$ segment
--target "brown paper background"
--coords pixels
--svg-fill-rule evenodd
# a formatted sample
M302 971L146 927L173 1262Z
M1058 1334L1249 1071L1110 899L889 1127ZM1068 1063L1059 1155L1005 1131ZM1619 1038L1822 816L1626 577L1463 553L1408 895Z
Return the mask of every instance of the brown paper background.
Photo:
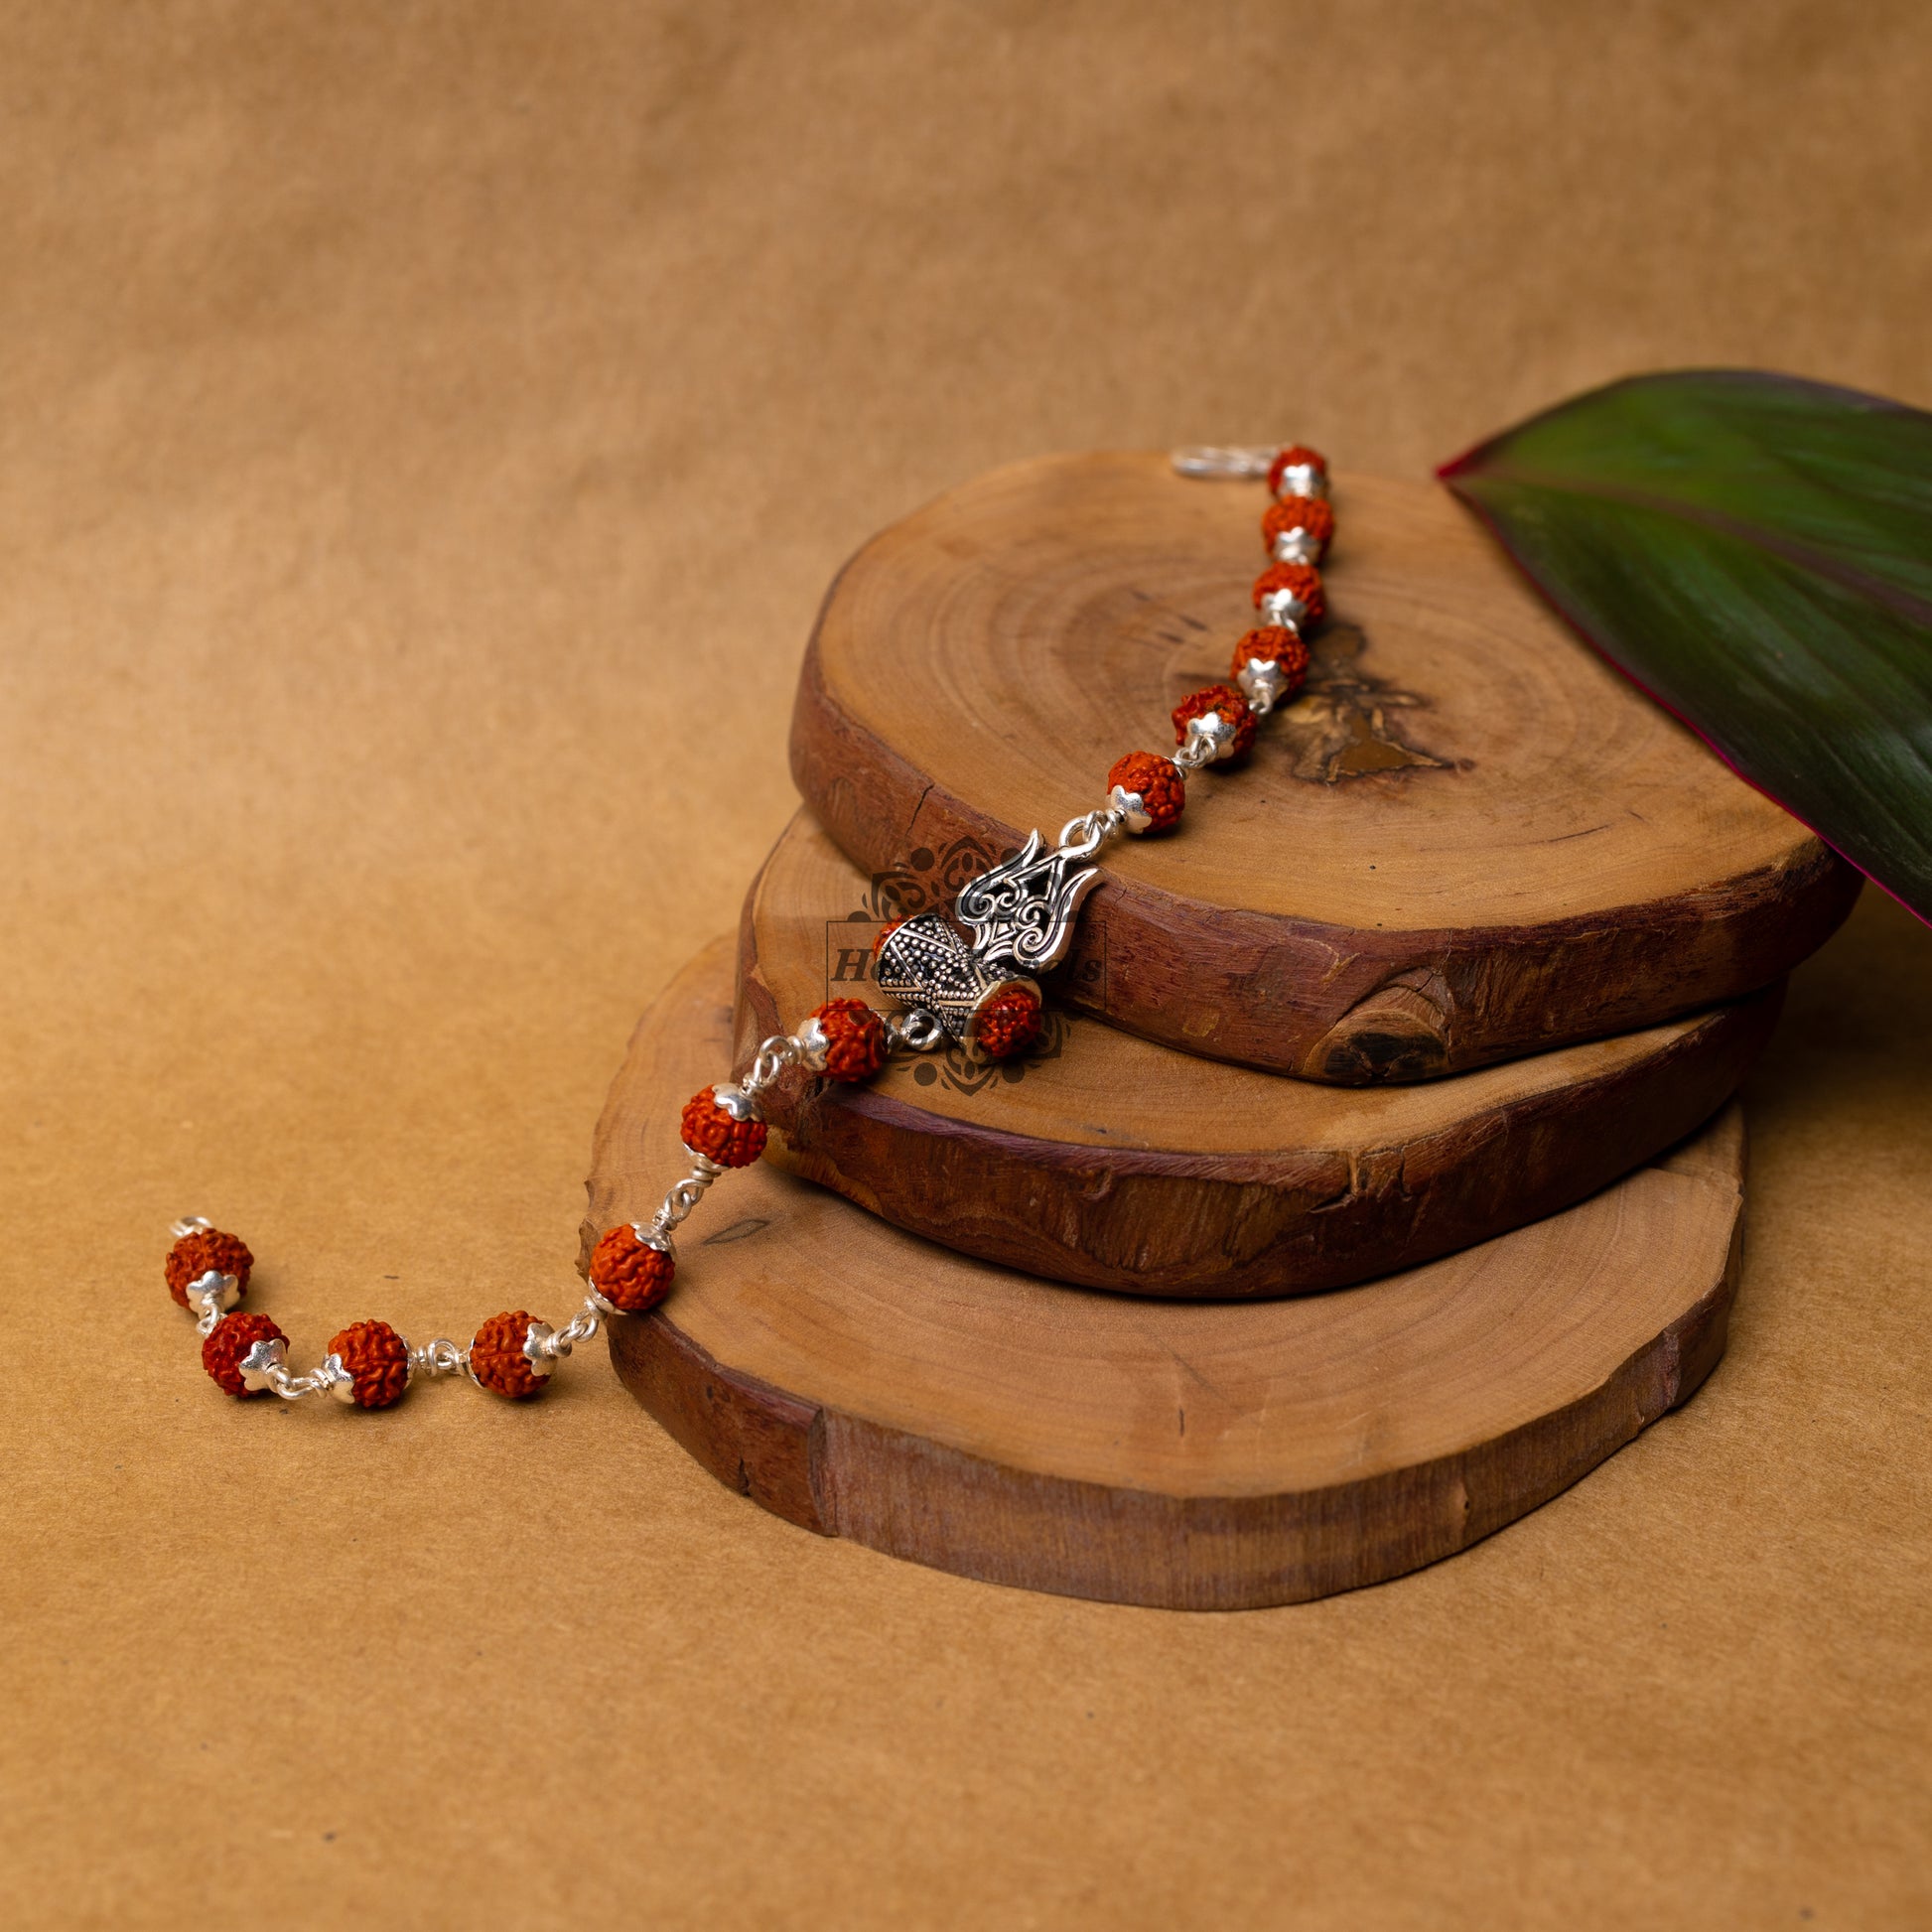
M1932 29L1922 6L329 5L17 6L0 19L0 1034L6 1292L2 1914L14 1923L1352 1927L1923 1925L1932 1917L1932 1628L1926 1408L1931 937L1875 895L1800 980L1754 1097L1748 1257L1729 1358L1697 1401L1535 1517L1433 1572L1318 1605L1218 1618L1098 1606L970 1585L787 1528L700 1474L588 1359L534 1412L441 1385L374 1419L219 1400L158 1279L167 1219L200 1208L252 1239L262 1305L309 1350L355 1315L451 1333L501 1305L565 1309L591 1123L639 1007L736 903L792 803L782 753L790 684L816 601L840 559L881 522L992 463L1055 449L1301 434L1346 465L1410 474L1578 387L1653 364L1769 363L1932 403Z

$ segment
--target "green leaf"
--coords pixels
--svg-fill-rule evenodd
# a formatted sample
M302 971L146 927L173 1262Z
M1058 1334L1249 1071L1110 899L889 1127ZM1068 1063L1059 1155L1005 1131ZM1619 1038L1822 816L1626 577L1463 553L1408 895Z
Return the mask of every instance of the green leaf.
M1932 415L1862 393L1754 371L1690 371L1633 378L1579 397L1480 446L1438 473L1485 520L1532 582L1587 640L1702 736L1728 762L1920 915L1932 921Z

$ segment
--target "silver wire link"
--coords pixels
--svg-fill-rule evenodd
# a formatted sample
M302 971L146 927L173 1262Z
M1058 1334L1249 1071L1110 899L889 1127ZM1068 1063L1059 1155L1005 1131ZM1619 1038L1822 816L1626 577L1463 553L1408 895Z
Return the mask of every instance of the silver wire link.
M170 1224L170 1232L178 1240L183 1239L192 1234L208 1232L212 1230L212 1223L198 1214L183 1217Z
M206 1338L226 1311L235 1307L240 1300L240 1286L236 1277L209 1270L184 1291L191 1309L197 1312L197 1331Z
M1267 477L1280 445L1265 446L1191 446L1173 450L1170 461L1173 470L1180 477L1203 480L1259 480Z
M759 1048L750 1072L741 1084L744 1091L755 1096L772 1085L788 1067L799 1064L804 1055L801 1041L790 1035L774 1035L765 1039Z
M468 1351L448 1338L438 1337L420 1346L408 1349L408 1357L412 1374L420 1374L430 1377L459 1374L465 1371L468 1365Z
M283 1400L294 1401L313 1395L333 1395L338 1381L353 1382L345 1370L339 1371L331 1366L335 1358L329 1358L305 1375L293 1375L281 1364L272 1365L265 1371L264 1378L267 1388Z
M575 1344L593 1339L600 1330L599 1298L587 1294L584 1306L564 1327L543 1337L539 1345L539 1352L545 1357L557 1359L569 1356Z
M937 1014L926 1008L915 1007L886 1016L891 1049L902 1049L920 1052L931 1051L945 1044L947 1037L943 1023Z
M1069 820L1059 831L1055 856L1075 861L1089 857L1122 831L1126 823L1126 813L1111 803Z
M651 1233L662 1236L668 1234L685 1220L700 1202L711 1184L729 1170L705 1156L686 1149L693 1162L692 1173L674 1184L668 1191L661 1206L648 1225Z

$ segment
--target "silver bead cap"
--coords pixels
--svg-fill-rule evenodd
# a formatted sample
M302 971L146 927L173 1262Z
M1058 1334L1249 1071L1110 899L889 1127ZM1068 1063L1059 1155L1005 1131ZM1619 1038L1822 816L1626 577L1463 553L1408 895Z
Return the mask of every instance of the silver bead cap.
M1113 808L1121 814L1127 829L1138 836L1152 828L1153 819L1146 809L1144 796L1116 784L1110 792L1110 801Z
M1268 715L1280 699L1286 687L1286 679L1278 663L1274 659L1251 658L1237 674L1236 683L1248 700L1250 710L1260 715Z
M521 1352L533 1376L546 1379L553 1373L556 1363L555 1330L548 1323L533 1319L527 1331Z
M1235 728L1217 710L1207 712L1188 721L1180 759L1175 761L1196 764L1224 759L1234 754Z
M1292 592L1285 588L1267 592L1260 601L1259 608L1266 624L1298 629L1308 613L1308 606Z
M313 1373L334 1400L345 1406L356 1406L354 1379L338 1353L330 1353ZM407 1373L413 1378L413 1357L408 1364Z
M1327 478L1322 472L1310 465L1294 465L1284 470L1274 491L1278 499L1299 496L1325 500L1329 494Z
M733 1082L724 1082L715 1084L712 1090L715 1103L735 1121L755 1121L762 1118L757 1099L743 1087Z
M818 1017L814 1014L797 1032L794 1036L802 1064L813 1073L823 1073L831 1042Z
M1298 526L1293 529L1279 532L1274 539L1272 555L1277 563L1312 566L1319 562L1321 547L1319 540L1304 527Z
M237 1366L237 1372L244 1388L252 1394L273 1388L278 1372L286 1366L286 1343L278 1338L270 1337L256 1340Z

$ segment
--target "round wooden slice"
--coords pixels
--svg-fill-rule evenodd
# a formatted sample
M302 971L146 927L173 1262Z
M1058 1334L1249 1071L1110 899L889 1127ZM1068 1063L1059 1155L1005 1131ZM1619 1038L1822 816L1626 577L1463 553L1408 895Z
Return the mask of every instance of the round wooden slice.
M1467 1246L1571 1205L1685 1137L1727 1100L1769 1035L1781 985L1697 1016L1418 1085L1345 1090L1192 1057L1080 1016L1055 1013L1040 1050L1005 1065L969 1061L961 1051L897 1058L876 1084L840 1087L794 1072L769 1097L773 1159L908 1230L989 1260L1067 1282L1140 1295L1233 1298L1279 1296L1367 1280ZM743 1070L762 1037L791 1030L830 996L869 996L870 942L895 908L802 812L783 835L749 895L741 931L737 1064Z
M1419 1079L1574 1040L1635 1031L1766 985L1819 945L1846 915L1860 885L1855 872L1596 658L1543 607L1448 494L1425 484L1342 474L1333 488L1340 529L1325 573L1330 604L1305 696L1266 725L1251 760L1197 777L1176 830L1111 846L1059 986L1063 1000L1182 1049L1340 1084ZM875 538L845 569L827 599L802 673L792 733L792 767L807 804L862 871L941 880L1105 801L1104 772L1127 750L1173 750L1169 711L1187 693L1225 678L1261 564L1262 485L1181 480L1153 455L1047 459L1000 471L948 494Z
M1389 1578L1459 1550L1558 1493L1695 1389L1723 1352L1740 1208L1741 1129L1734 1106L1687 1146L1567 1212L1407 1274L1325 1296L1256 1304L1149 1302L1055 1287L922 1242L764 1163L723 1180L680 1237L678 1288L661 1311L611 1322L613 1363L633 1394L706 1468L788 1521L968 1576L1051 1591L1155 1605L1225 1609L1300 1600ZM652 1210L674 1173L680 1103L726 1065L731 1041L732 950L721 941L689 966L640 1025L598 1128L584 1238Z

